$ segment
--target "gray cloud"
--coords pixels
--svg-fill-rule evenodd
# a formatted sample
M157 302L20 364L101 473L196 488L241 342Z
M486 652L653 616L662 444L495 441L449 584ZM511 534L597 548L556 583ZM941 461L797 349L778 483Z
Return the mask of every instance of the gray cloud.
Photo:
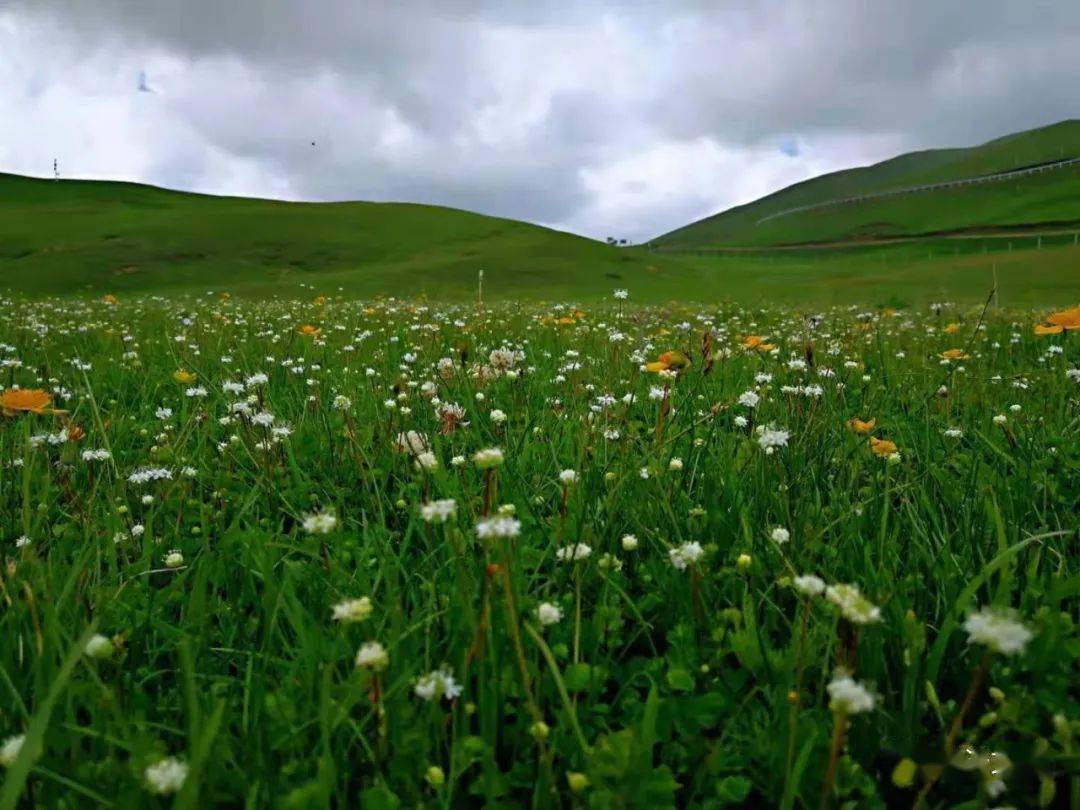
M1080 4L1069 1L1020 4L1003 0L861 2L857 0L710 3L574 2L556 4L501 0L406 0L399 2L212 0L7 0L0 9L0 120L14 123L0 130L0 169L44 174L55 153L72 175L120 177L200 190L313 199L407 199L538 221L599 237L611 234L641 239L820 172L880 159L904 149L966 144L1076 115L1073 89L1080 78ZM140 71L146 70L155 94L137 92Z

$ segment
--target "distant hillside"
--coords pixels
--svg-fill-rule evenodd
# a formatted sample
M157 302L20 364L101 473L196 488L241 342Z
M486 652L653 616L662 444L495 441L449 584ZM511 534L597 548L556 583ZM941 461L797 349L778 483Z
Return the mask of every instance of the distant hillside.
M485 285L492 294L505 296L521 289L541 294L562 284L586 292L610 291L628 273L644 273L657 259L544 227L443 207L397 203L298 203L193 194L128 183L72 180L55 181L0 174L0 288L34 294L223 289L260 294L298 293L302 282L363 294L411 295L475 290L478 269L486 270Z
M938 149L905 154L874 165L836 172L801 182L745 205L733 208L658 237L652 244L663 247L758 247L882 239L963 231L1009 228L1068 226L1080 223L1080 163L1067 161L1080 157L1080 120L1070 120L1000 138L972 148ZM897 191L962 181L985 181L902 193ZM1012 172L1004 178L990 177Z

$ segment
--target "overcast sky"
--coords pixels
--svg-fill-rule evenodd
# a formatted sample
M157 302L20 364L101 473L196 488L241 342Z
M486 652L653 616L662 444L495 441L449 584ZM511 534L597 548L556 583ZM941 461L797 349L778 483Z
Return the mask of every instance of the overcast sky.
M533 221L600 238L610 235L640 240L825 171L873 162L910 149L973 144L1010 132L1080 115L1080 0L883 0L559 2L540 0L0 0L0 170L50 176L55 156L65 177L119 178L199 191L313 200L363 199L429 202Z

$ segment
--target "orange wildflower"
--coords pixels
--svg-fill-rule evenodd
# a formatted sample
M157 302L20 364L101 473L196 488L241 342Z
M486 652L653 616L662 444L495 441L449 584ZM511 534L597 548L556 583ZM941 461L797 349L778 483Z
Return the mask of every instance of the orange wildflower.
M960 327L958 323L950 323L944 328L944 332L951 334L957 332Z
M1046 317L1045 324L1037 325L1034 330L1036 335L1058 334L1063 332L1080 330L1080 306L1053 313Z
M940 353L940 357L947 360L959 360L968 359L969 355L963 352L963 350L956 348L952 348Z
M325 295L318 295L314 300L314 304L317 306L321 306L325 304L327 299Z
M649 372L655 373L667 370L673 370L677 371L685 368L691 365L691 360L683 353L677 350L673 350L662 353L659 357L657 361L646 364L645 369Z
M107 294L103 296L103 302L107 304L115 304L119 301L116 296L112 294Z
M872 418L866 421L854 417L848 420L847 424L851 429L857 433L864 434L871 432L876 425L876 419Z
M173 379L180 384L191 384L197 380L197 375L184 369L179 369L173 373Z
M322 330L310 324L304 324L298 330L299 334L305 337L318 337L321 333Z
M749 335L743 340L741 345L748 350L755 349L761 351L772 351L777 346L766 342L764 337L756 335Z
M885 457L889 456L897 452L897 446L894 442L885 439L881 439L871 436L869 440L870 446L873 453L878 456Z
M0 394L0 409L7 415L13 415L19 412L28 412L40 414L46 413L51 405L52 397L48 392L40 389L9 389Z

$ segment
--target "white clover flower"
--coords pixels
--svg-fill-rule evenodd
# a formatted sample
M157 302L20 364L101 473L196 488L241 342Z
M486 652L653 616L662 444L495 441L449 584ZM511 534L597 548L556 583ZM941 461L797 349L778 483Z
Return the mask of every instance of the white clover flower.
M810 574L808 575L796 576L793 581L795 589L804 595L809 596L821 595L826 590L826 583L820 578L814 575Z
M963 431L959 428L951 427L944 430L943 433L946 437L958 439L963 437Z
M993 423L997 425L1006 425L1008 420L1006 415L1002 414L996 414L992 419Z
M738 400L738 404L749 408L753 408L757 406L760 400L760 396L753 390L748 390L739 396Z
M303 530L308 534L328 534L336 529L338 525L338 519L332 511L326 510L317 513L305 515L302 524Z
M679 471L683 470L684 466L682 458L675 457L670 459L668 467L670 471Z
M440 499L434 501L422 504L420 508L420 513L423 520L429 523L435 522L443 524L455 516L457 505L455 499Z
M565 469L560 472L558 477L560 482L566 485L574 484L578 479L578 473L572 469Z
M770 533L771 540L777 544L782 545L786 543L790 540L790 533L786 528L777 526Z
M491 469L502 465L504 461L504 457L500 448L487 448L474 453L473 460L477 467L481 469Z
M621 545L624 551L633 551L637 549L639 544L638 538L632 534L626 534L621 539Z
M333 621L344 623L357 623L365 620L373 613L373 606L370 597L365 596L360 598L344 600L333 605Z
M172 480L173 474L171 470L163 468L158 468L144 467L136 470L129 475L127 480L131 483L137 485L143 485L153 481L164 480Z
M414 430L410 430L404 432L398 433L395 440L395 446L398 451L417 455L429 451L429 444L426 436Z
M480 520L476 525L477 536L482 539L507 538L517 537L520 532L521 525L520 521L506 515L499 515Z
M148 789L153 793L160 795L165 795L178 792L183 786L189 772L189 766L181 760L174 757L169 757L145 768L144 775Z
M626 300L629 295L628 290L624 289L615 289L613 293L613 297L618 300Z
M426 451L416 455L415 460L415 466L419 469L428 470L432 470L437 468L439 464L438 460L434 453Z
M827 690L830 696L830 707L833 711L848 715L852 715L871 711L875 706L875 698L865 687L846 674L838 673L827 686Z
M414 694L424 700L429 702L443 696L448 702L456 699L462 692L462 688L455 680L449 669L441 668L419 678L414 688Z
M489 417L494 424L504 424L507 420L507 416L505 412L499 409L494 409L490 411Z
M558 605L547 602L542 602L536 609L536 616L541 625L547 626L560 622L564 614Z
M748 419L741 415L736 415L733 419L733 423L738 427L742 428L748 426Z
M184 558L182 553L178 550L173 549L168 552L164 558L164 564L167 568L174 569L180 568L184 563Z
M383 670L388 666L389 660L388 654L384 647L377 641L372 641L364 643L359 649L355 659L355 667L370 669L377 672Z
M108 450L102 449L85 449L81 455L82 459L87 462L98 461L104 461L111 458L111 454Z
M757 441L760 447L768 454L772 454L776 447L786 447L791 434L786 430L772 426L758 426L757 431L758 437Z
M691 541L669 551L669 558L672 564L676 569L681 571L685 570L703 556L704 550L700 544L695 541Z
M1009 656L1022 653L1034 635L1019 619L1016 611L985 607L978 612L970 614L963 625L969 636L969 643L982 644L992 651Z
M582 543L575 543L556 550L556 559L561 562L573 562L586 560L592 554L592 549L589 545Z
M352 407L352 401L346 396L340 394L335 396L332 402L332 409L344 411Z
M875 622L880 619L880 609L863 596L857 586L849 584L837 584L826 587L825 596L829 601L838 606L843 616L849 621L855 624L866 624Z
M25 735L19 734L7 738L0 747L0 766L9 767L14 763L18 756L25 741Z

